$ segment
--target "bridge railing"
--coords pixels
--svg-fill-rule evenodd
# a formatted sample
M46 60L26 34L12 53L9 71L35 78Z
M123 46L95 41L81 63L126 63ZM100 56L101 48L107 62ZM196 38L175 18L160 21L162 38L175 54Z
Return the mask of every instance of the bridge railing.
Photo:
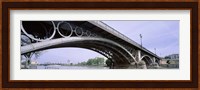
M137 47L138 48L139 48L144 51L156 57L160 57L150 51L144 47L141 47L141 45L132 40L126 36L122 34L118 31L111 27L105 23L101 21L87 21L101 28L109 33L115 35L113 36L117 36L123 40L124 40L129 43Z

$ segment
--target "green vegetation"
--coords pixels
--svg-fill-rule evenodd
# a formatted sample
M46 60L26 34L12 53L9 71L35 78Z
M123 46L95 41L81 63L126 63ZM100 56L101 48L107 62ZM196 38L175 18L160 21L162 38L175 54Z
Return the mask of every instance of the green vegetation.
M70 64L70 60L67 60L67 63L54 63L48 62L43 64L39 64L37 65L44 66L51 65L55 65L68 66L103 66L104 64L105 59L102 57L97 57L89 59L86 61L80 62L76 64L75 64L71 62Z
M88 61L84 62L86 61L78 63L77 65L104 65L104 63L105 59L101 57L94 57L96 58L88 59Z

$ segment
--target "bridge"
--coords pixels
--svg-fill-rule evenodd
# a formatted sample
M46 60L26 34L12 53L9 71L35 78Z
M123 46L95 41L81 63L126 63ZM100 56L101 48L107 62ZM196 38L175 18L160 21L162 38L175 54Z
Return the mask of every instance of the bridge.
M144 62L146 66L149 66L156 63L159 64L160 57L150 51L144 47L125 36L111 27L100 21L21 21L21 55L30 56L30 53L38 51L50 49L54 48L71 47L85 48L86 49L92 50L101 54L107 58L109 59L112 64L109 66L112 68L119 68L124 67L126 68L132 65L137 65L141 62Z

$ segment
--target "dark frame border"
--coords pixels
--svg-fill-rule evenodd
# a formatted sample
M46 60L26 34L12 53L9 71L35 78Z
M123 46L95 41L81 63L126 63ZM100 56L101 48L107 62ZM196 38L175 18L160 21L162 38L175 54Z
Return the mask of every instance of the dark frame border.
M109 88L107 87L118 88L159 88L157 87L164 88L197 88L198 86L198 2L164 2L166 3L158 2L2 2L2 56L2 84L3 88L40 88L38 87L45 88L64 88L68 87L83 88ZM10 33L9 26L9 10L11 9L19 10L28 9L53 9L57 10L62 9L75 9L73 10L80 9L103 9L101 10L108 9L121 9L119 10L131 9L177 9L175 10L190 9L191 11L191 39L190 43L191 47L191 56L190 54L191 60L191 69L190 67L191 73L191 79L189 82L181 81L182 80L176 81L161 81L163 80L157 81L137 81L133 82L121 81L96 81L95 80L91 81L88 80L84 81L51 81L42 81L44 80L38 81L19 81L11 82L9 79L9 75L10 69L9 71L10 55L10 45L9 40L10 42L9 34Z

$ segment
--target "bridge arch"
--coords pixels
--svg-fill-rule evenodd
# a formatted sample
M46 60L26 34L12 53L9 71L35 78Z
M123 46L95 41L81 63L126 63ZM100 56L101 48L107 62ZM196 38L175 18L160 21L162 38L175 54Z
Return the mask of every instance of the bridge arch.
M146 65L151 65L149 64L153 63L153 61L151 57L147 55L143 55L140 60L141 61L145 61Z
M103 50L105 49L110 51L115 55L113 56L119 57L114 60L118 61L120 60L123 61L123 64L129 64L134 61L134 62L138 63L137 62L135 59L124 47L117 43L113 41L107 39L101 38L84 37L71 37L69 38L63 38L55 39L47 41L41 42L36 43L24 46L21 47L21 54L24 54L30 52L42 50L54 48L63 47L77 47L90 49L95 48L99 50ZM120 59L119 60L118 60L116 59ZM121 63L117 63L119 64Z
M83 48L91 50L96 52L106 57L107 58L112 59L113 62L117 64L122 63L124 63L124 58L120 58L122 57L124 57L118 54L120 53L112 52L111 54L108 52L106 52L107 50L112 51L114 50L110 49L96 45L87 45L89 44L83 45L82 43L82 46L78 46L81 44L77 44L77 45L66 46L68 47L72 47Z

